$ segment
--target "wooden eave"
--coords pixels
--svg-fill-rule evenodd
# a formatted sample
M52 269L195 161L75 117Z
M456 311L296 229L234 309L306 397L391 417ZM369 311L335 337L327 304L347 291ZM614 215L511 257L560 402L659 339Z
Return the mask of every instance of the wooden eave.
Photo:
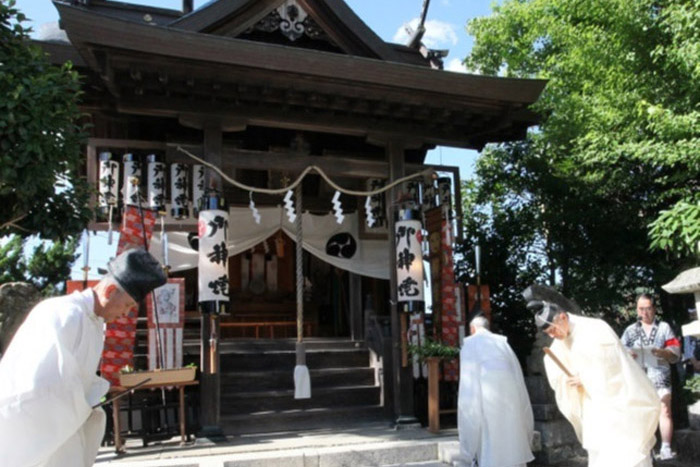
M403 57L398 54L366 25L347 5L343 0L296 0L299 4L346 54L395 61L402 61ZM282 0L220 0L208 4L172 22L169 27L190 31L235 37L244 32L281 4Z
M175 117L196 113L224 119L234 117L250 124L368 136L373 133L394 136L409 135L430 144L480 148L487 142L522 139L528 126L537 123L537 117L526 108L536 100L546 81L508 79L451 73L417 66L202 34L155 26L148 26L92 13L80 8L57 3L63 24L72 42L87 64L101 76L120 112Z

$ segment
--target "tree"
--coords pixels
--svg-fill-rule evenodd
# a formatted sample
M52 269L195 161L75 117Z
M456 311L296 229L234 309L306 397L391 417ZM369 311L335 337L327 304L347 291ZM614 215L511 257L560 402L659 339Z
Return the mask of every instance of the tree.
M12 235L0 250L0 284L11 282L28 282L34 285L45 296L52 296L62 291L62 285L70 278L71 270L70 265L79 257L75 252L77 246L77 240L73 238L65 242L46 242L47 244L40 243L34 247L31 255L27 258L24 254L25 240L17 235Z
M26 237L38 233L43 239L63 240L83 229L91 215L88 205L89 190L86 182L79 173L82 161L81 144L86 136L77 102L80 96L80 84L78 76L69 63L59 67L50 64L41 48L31 43L29 36L30 29L23 27L24 15L16 9L14 0L0 0L0 117L0 235L16 234Z
M472 20L467 27L475 37L475 46L465 62L470 69L487 74L548 79L548 85L534 108L543 117L540 127L529 134L527 143L488 147L478 162L475 181L466 186L467 212L479 212L484 219L477 225L468 222L468 234L485 242L498 240L510 249L492 267L508 269L504 284L520 287L526 277L559 285L588 311L599 311L624 324L620 312L640 288L657 288L694 261L700 230L700 19L700 8L694 0L670 0L661 4L652 0L511 0L495 7L493 16Z

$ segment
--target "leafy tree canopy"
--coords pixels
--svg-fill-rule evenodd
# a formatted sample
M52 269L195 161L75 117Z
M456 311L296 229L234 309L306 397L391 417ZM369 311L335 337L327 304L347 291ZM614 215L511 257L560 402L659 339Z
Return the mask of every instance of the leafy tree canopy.
M19 281L32 283L46 296L51 296L63 292L63 285L71 276L71 265L78 257L75 252L77 247L77 239L74 237L65 242L52 242L40 243L34 246L30 255L24 255L26 240L17 235L11 235L0 249L0 284Z
M491 17L475 19L469 25L470 32L476 36L476 44L466 63L471 68L489 74L501 73L508 76L545 78L550 81L536 108L545 118L539 134L532 136L537 148L546 150L546 156L555 160L558 174L580 180L598 196L608 196L611 202L634 202L642 209L638 214L651 224L652 245L680 257L695 255L700 239L700 66L700 6L693 0L671 0L661 3L655 0L527 0L506 1Z
M29 40L29 29L23 26L24 15L16 9L14 0L0 0L0 106L0 235L18 234L24 237L37 234L46 239L63 239L80 231L87 224L90 214L87 202L89 194L88 185L78 174L82 161L81 143L85 135L77 104L80 86L79 77L69 63L57 68L49 63L44 52Z
M523 143L489 147L478 160L476 179L464 186L467 213L471 213L466 224L468 234L485 245L485 269L492 267L494 299L522 314L522 304L514 292L534 279L563 285L564 292L576 298L585 309L606 312L619 319L619 311L641 287L657 288L685 267L695 263L700 233L700 7L695 0L507 0L489 16L470 21L468 31L475 36L475 46L465 61L468 68L486 74L549 79L548 85L534 109L542 115L542 125Z

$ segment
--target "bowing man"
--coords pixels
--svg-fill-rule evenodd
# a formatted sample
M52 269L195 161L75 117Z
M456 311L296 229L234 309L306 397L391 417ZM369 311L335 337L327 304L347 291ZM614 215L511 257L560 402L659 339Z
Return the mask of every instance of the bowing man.
M57 467L92 467L104 434L106 418L104 410L100 407L94 408L109 389L109 382L96 375L103 348L105 323L124 316L152 290L167 281L161 265L143 249L132 249L121 254L108 265L109 273L93 287L70 295L47 299L35 306L17 332L0 363L0 457L2 465L16 467L44 466Z
M535 311L535 321L538 328L554 339L551 350L558 363L549 356L544 357L545 368L549 382L555 393L558 408L573 426L577 437L588 454L588 467L652 467L651 450L655 443L655 432L659 417L661 404L655 389L640 367L636 364L611 327L602 320L575 315L570 311L578 311L578 305L547 286L533 285L523 292L528 308Z

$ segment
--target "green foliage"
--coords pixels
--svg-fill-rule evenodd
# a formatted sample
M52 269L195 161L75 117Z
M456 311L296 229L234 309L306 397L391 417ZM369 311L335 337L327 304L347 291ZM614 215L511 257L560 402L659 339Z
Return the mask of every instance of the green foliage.
M628 318L624 312L639 289L653 290L696 261L700 200L700 6L693 0L669 0L661 5L653 0L508 0L495 7L493 16L472 20L467 27L475 37L475 46L465 62L470 69L487 74L548 79L548 85L534 108L543 117L540 127L530 133L526 142L487 147L477 162L476 178L464 184L466 244L462 246L465 259L459 270L463 280L474 281L472 244L478 240L482 247L483 281L491 286L496 320L504 333L526 348L533 331L519 293L533 281L559 286L563 293L574 298L588 313L603 313L611 324L621 329Z
M686 381L684 387L684 389L688 390L692 392L700 394L700 375L695 375L687 380Z
M535 107L545 117L539 132L532 135L533 149L548 159L551 172L566 182L575 181L594 198L628 207L622 221L633 227L641 221L653 240L651 246L683 259L697 250L698 230L678 228L675 218L688 214L688 204L697 212L700 187L700 51L700 6L693 0L670 0L661 4L654 0L518 0L504 2L491 17L474 19L469 25L470 32L476 36L475 48L466 61L468 67L489 74L502 73L507 76L547 78L549 82L542 97Z
M426 341L420 346L412 344L407 345L409 354L418 356L420 361L422 362L431 357L436 357L445 360L451 360L459 357L460 349L457 347L450 346L427 338Z
M0 250L0 283L20 281L32 283L45 296L57 295L62 292L65 281L69 279L71 274L71 264L79 257L75 252L77 248L77 238L70 238L63 243L55 242L40 243L34 247L31 256L27 259L24 253L26 240L14 234Z
M46 239L63 239L80 231L88 221L90 214L87 204L89 194L88 185L78 174L82 160L81 145L85 135L77 102L80 96L80 84L78 75L69 64L58 67L50 64L41 48L31 43L28 36L29 30L23 26L24 15L16 9L14 0L0 0L0 115L0 234L39 235Z

